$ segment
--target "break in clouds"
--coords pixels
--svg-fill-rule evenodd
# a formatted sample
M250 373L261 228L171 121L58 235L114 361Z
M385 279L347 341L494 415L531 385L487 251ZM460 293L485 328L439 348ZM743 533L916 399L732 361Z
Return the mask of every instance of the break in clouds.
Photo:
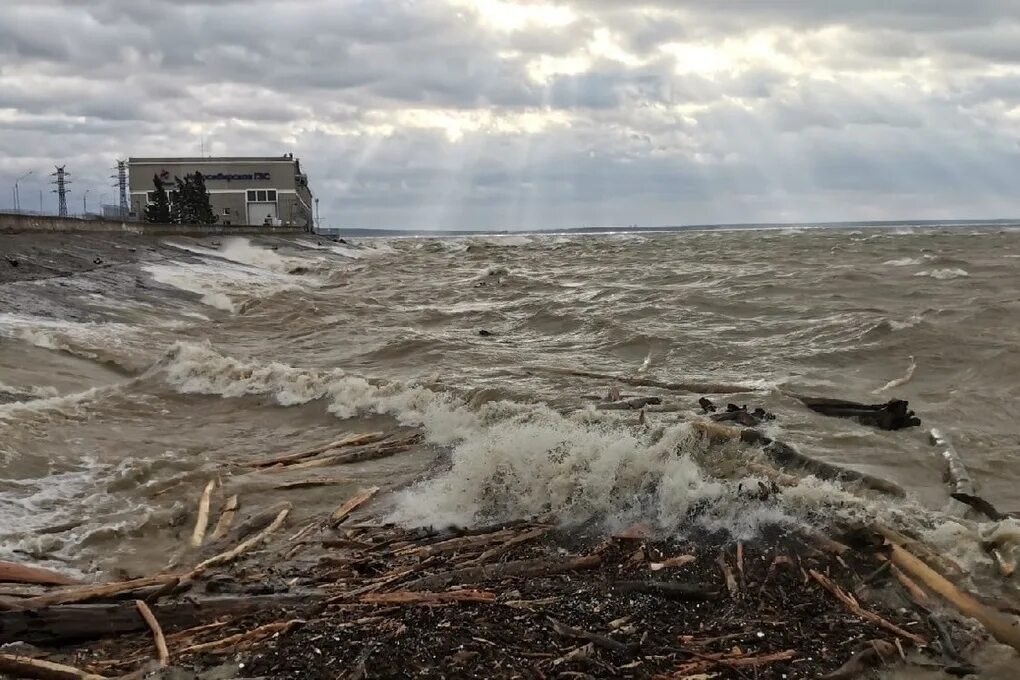
M65 163L74 174L74 189L113 202L108 176L117 156L198 155L204 137L207 152L217 155L296 154L309 174L326 225L363 227L544 228L595 225L1015 216L1020 171L1020 3L1012 0L838 0L810 2L571 0L556 3L503 0L174 0L4 0L0 13L0 207L9 207L12 182L30 169L36 173L21 184L22 204L32 208L54 163Z

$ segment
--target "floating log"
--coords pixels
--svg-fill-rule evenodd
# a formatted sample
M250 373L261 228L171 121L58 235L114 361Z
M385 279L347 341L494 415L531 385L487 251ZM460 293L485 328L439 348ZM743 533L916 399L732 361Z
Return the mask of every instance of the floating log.
M289 506L281 510L271 524L260 533L253 537L246 540L230 550L210 558L197 565L193 573L199 573L213 566L226 563L232 561L245 552L261 542L282 525L290 511Z
M672 383L648 379L623 376L571 369L564 369L556 367L539 367L543 370L565 375L602 380L615 381L634 386L658 388L668 391L710 394L726 394L749 393L756 392L757 388L746 386L704 382L682 382Z
M940 454L946 462L949 480L951 485L953 494L963 494L971 496L976 495L975 486L963 462L955 448L941 430L934 428L929 432L931 444L938 447Z
M888 542L897 544L921 559L934 569L951 579L961 579L964 575L964 571L960 565L951 559L935 552L925 544L912 538L881 523L875 522L870 527Z
M44 568L29 566L0 560L0 582L47 585L80 585L81 581Z
M855 484L877 491L899 497L903 497L907 494L903 488L892 482L804 455L788 444L773 440L754 429L738 429L704 421L697 421L691 424L693 428L714 442L725 442L739 439L745 443L761 445L763 451L773 464L785 470L796 469L824 480Z
M595 568L601 564L602 558L598 555L590 555L555 559L544 558L521 560L497 564L468 567L440 573L415 580L405 585L405 590L418 591L438 591L457 585L497 580L516 577L540 577Z
M35 611L0 611L0 644L19 641L35 645L54 646L146 631L150 628L139 614L134 601L96 604L73 604L53 606ZM204 598L200 600L150 604L151 610L160 623L162 631L179 631L223 617L239 618L271 611L286 611L299 616L311 615L324 604L324 598L320 593L306 592L298 594Z
M968 593L963 592L913 554L895 542L888 542L891 549L889 557L893 564L910 576L920 581L955 607L963 614L976 620L1000 643L1013 647L1016 651L1020 653L1020 620L992 610L978 601Z
M213 540L219 540L226 536L235 517L238 506L238 495L235 494L229 497L223 505L218 521L210 537Z
M372 487L363 490L340 506L331 514L330 519L331 523L335 525L340 523L359 507L373 497L379 491L379 487Z
M636 397L631 399L620 400L609 403L601 403L596 406L596 410L638 410L650 405L661 405L662 399L658 397Z
M39 680L105 680L105 676L88 673L79 669L66 665L29 657L7 654L0 654L0 672L18 678L31 678Z
M215 480L210 480L205 487L199 502L196 522L190 542L192 547L200 547L204 541L206 530L208 525L211 500L211 496L216 484Z
M256 512L244 520L228 533L223 542L236 543L253 534L260 531L270 524L279 514L284 508L289 510L293 508L293 504L288 501L283 501L263 510Z
M921 422L909 408L909 403L904 400L891 400L883 404L867 404L837 399L821 398L792 394L790 396L800 401L809 409L827 416L854 419L863 424L885 430L897 430L921 425Z
M135 600L136 607L152 631L157 652L157 658L160 665L164 667L168 666L170 657L165 637L161 627L159 623L146 603L141 600Z
M363 595L359 598L360 602L367 604L388 605L427 605L461 603L494 603L497 596L492 592L476 590L453 590L444 592L418 592L402 591L378 594L369 594Z
M304 479L281 483L274 486L273 489L282 490L339 485L357 481L353 478L349 477L329 477L320 476Z
M331 450L357 445L378 442L390 436L381 432L373 432L347 436L338 440L294 453L249 462L246 466L258 468L271 467L278 465L288 465L325 452Z

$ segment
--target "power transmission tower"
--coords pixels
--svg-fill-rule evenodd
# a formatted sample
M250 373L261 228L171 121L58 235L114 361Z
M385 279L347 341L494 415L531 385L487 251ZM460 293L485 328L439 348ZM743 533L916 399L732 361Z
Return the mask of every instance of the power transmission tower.
M60 217L67 217L67 206L66 197L68 192L67 187L71 182L66 178L71 174L65 171L65 166L56 166L56 172L50 175L56 179L52 183L57 187L53 192L58 194L58 213Z
M113 186L119 189L119 207L122 219L128 215L128 196L127 189L128 185L127 174L127 161L118 159L117 162L116 175L110 177L117 180Z

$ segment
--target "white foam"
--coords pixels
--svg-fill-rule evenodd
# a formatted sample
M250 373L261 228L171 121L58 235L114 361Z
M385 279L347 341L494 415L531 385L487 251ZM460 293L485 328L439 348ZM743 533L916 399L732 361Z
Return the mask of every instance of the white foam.
M407 524L476 523L552 511L565 522L598 519L611 525L639 519L652 520L665 529L675 529L693 505L698 504L703 522L749 536L764 522L793 522L824 505L854 506L853 497L833 486L816 482L786 490L774 501L757 501L741 494L739 482L716 479L702 470L695 458L709 445L685 423L661 431L637 430L592 409L565 415L547 406L490 400L471 407L448 394L395 382L380 384L336 370L320 372L275 363L261 364L224 356L208 345L179 342L155 370L178 391L234 396L269 394L286 406L324 398L330 412L343 419L366 414L389 414L405 425L421 426L428 444L450 448L450 464L447 470L396 495L392 519Z
M873 393L878 394L904 385L911 381L916 370L917 366L916 361L912 354L909 358L910 363L904 375L898 378L891 380L883 386L873 391Z
M960 268L945 268L939 269L920 271L913 275L916 277L928 277L939 280L949 280L966 277L969 277L969 273L965 270Z
M923 264L924 260L921 258L912 258L906 257L904 258L894 259L886 261L882 264L892 266L911 266Z
M29 343L40 348L63 351L94 360L119 352L137 350L142 336L142 330L132 325L112 322L75 322L44 317L2 313L0 317L0 337L6 337Z
M243 265L233 265L225 263L196 263L172 262L167 264L150 264L143 267L157 282L199 295L202 303L221 310L236 313L244 297L265 298L285 291L300 290L301 286L295 279L284 274Z

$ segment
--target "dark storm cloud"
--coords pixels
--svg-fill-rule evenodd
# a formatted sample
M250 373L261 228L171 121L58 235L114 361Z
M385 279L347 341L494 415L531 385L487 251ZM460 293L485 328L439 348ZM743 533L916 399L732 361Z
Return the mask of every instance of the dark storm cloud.
M562 0L569 17L529 0L7 0L0 5L0 188L30 169L38 190L51 165L65 162L76 174L76 189L108 192L109 168L118 156L197 153L202 139L215 154L296 154L302 158L329 223L348 225L542 227L599 224L990 215L1013 204L1009 179L1020 171L1020 3L1014 0L832 0L824 2L749 2L745 0Z

